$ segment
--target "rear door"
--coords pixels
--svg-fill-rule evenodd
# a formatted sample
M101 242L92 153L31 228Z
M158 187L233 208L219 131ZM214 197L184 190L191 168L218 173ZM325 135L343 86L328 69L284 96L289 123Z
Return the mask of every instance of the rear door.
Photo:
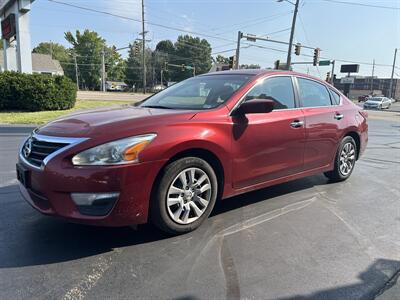
M344 112L340 103L340 95L330 89L325 85L315 80L302 77L297 77L297 84L299 99L305 119L306 140L304 158L304 170L310 170L328 166L333 160L338 144L340 138L346 125L345 121L346 113Z
M275 101L275 109L269 113L248 114L241 117L232 117L233 127L232 137L233 177L233 184L236 189L253 185L300 172L303 167L303 160L305 136L303 111L297 107L293 84L291 76L276 76L267 78L260 82L245 95L243 102L252 99L269 99Z

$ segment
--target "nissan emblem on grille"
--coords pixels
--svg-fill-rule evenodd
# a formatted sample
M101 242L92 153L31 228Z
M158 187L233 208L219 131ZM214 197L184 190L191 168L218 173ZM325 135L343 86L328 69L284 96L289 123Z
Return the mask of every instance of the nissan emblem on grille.
M32 150L32 138L29 138L27 142L26 142L24 146L23 151L25 157L28 158Z

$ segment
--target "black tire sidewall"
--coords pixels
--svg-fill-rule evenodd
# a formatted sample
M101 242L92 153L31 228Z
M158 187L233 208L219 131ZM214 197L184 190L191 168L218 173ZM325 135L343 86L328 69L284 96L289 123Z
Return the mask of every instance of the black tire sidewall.
M162 230L172 234L179 234L192 231L201 225L201 224L210 214L216 202L218 191L218 181L214 170L205 160L195 157L186 157L168 164L164 170L154 194L151 205L151 217L154 224ZM195 167L204 171L208 175L212 187L211 190L211 196L209 204L205 212L197 220L190 224L185 225L179 224L172 220L168 213L166 200L169 187L178 174L184 170L185 169Z

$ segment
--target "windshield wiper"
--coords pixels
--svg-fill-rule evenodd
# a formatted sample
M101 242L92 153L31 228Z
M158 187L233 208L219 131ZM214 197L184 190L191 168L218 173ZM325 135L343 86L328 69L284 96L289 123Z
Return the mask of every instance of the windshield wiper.
M140 107L148 108L152 108L167 109L173 109L173 108L165 106L159 105L144 105L146 106L142 106Z

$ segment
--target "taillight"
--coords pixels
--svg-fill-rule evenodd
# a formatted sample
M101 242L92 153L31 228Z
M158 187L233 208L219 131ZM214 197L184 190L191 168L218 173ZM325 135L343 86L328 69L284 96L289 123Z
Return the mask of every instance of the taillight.
M366 120L368 117L368 112L364 110L360 110L359 113L359 114L365 118Z

